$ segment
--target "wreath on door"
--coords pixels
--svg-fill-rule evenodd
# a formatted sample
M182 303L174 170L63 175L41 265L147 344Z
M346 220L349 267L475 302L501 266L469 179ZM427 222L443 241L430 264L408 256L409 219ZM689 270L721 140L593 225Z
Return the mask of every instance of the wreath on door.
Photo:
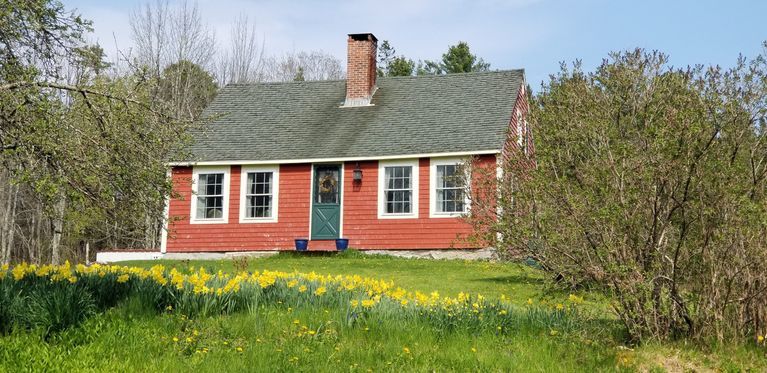
M332 174L327 174L321 178L319 183L319 187L320 193L329 193L334 192L335 188L336 188L337 182L333 176Z

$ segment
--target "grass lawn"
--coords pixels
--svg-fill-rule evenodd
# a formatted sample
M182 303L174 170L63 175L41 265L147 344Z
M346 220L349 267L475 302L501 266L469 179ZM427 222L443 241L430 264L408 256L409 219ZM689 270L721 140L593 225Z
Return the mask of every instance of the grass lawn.
M248 311L221 316L188 318L178 312L148 310L131 297L117 307L88 319L81 325L45 339L34 331L17 331L0 338L0 371L190 371L209 372L232 371L504 371L707 371L767 371L764 346L696 346L680 344L651 344L627 348L618 320L608 315L607 298L599 294L581 293L586 305L563 318L548 307L567 302L569 294L546 291L542 272L521 264L436 260L404 259L363 255L352 252L340 255L314 256L287 254L236 263L232 261L165 261L161 264L182 269L205 267L210 272L232 272L246 265L250 271L277 270L361 276L389 280L408 290L452 296L461 293L482 294L489 298L508 298L521 313L502 333L493 326L481 330L451 329L431 320L428 312L407 319L384 310L366 317L356 317L347 305L265 302ZM125 263L125 265L150 267L158 261ZM524 313L533 308L540 308L542 312Z

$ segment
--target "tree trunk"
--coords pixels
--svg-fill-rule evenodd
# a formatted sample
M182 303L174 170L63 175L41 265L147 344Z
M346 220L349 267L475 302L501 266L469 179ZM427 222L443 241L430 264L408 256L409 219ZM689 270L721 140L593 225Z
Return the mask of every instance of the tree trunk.
M64 216L66 205L66 200L63 196L55 203L53 215L51 222L52 233L51 248L51 263L55 265L60 264L60 245L63 228Z
M0 219L0 263L5 264L10 262L14 243L15 230L16 210L18 198L19 186L8 182L8 188L4 197L6 198L3 204L4 210Z

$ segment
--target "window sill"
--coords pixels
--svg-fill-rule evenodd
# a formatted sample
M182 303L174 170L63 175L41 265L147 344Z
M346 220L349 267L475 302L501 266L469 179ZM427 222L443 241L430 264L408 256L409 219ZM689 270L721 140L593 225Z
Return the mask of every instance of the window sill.
M380 214L378 215L378 219L413 219L418 218L418 214L414 214L413 213L409 214Z
M458 218L463 216L468 213L466 212L430 212L430 218Z
M189 224L226 224L228 223L228 219L191 219Z
M264 223L276 223L278 222L277 218L271 217L267 218L240 218L239 223L243 224Z

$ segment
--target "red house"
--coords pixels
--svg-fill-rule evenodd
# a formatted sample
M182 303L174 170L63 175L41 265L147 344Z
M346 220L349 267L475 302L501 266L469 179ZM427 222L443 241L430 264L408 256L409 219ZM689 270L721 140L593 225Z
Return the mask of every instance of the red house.
M234 84L224 87L205 113L214 120L194 135L190 159L170 164L175 193L166 209L168 228L162 239L162 253L274 250L293 250L295 238L309 238L309 250L335 249L335 238L348 238L350 247L362 250L378 249L395 250L474 248L465 239L473 229L461 216L472 212L466 191L451 181L459 163L471 158L476 166L499 168L506 151L532 146L525 120L527 105L523 70L408 77L377 77L376 62L377 39L371 34L349 34L347 80L279 83Z

